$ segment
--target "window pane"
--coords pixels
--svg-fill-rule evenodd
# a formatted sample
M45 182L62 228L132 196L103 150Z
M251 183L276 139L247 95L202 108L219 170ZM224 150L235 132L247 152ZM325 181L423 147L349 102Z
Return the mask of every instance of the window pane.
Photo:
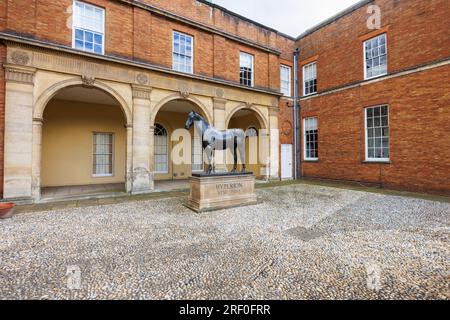
M93 33L89 32L85 32L85 41L90 42L92 43L93 41Z
M389 136L388 117L387 115L388 111L387 106L379 106L377 107L367 108L365 114L366 115L367 133L366 145L367 151L367 157L370 159L389 159Z
M317 80L316 63L312 63L303 67L304 80L304 94L306 95L310 94L318 92L317 91Z
M384 34L369 40L364 43L365 60L366 78L369 78L380 75L383 75L387 73L387 61L386 50L387 52L386 43L386 35Z
M190 36L181 34L177 32L174 32L173 41L173 69L177 71L184 72L193 73L193 58L192 60L193 52L193 46L192 48L193 38Z
M88 4L76 1L73 19L73 23L75 31L75 40L74 45L76 49L84 50L92 52L101 53L103 52L104 15L104 9ZM94 51L94 43L100 47L96 47Z
M75 32L75 39L80 40L82 41L84 37L83 35L83 31L79 29L76 29Z
M154 153L155 171L164 173L168 172L168 135L167 131L164 127L156 123L154 133Z
M280 75L281 93L282 93L286 96L290 96L291 94L291 68L286 66L281 66L280 71Z
M316 160L318 157L318 129L317 124L318 126L317 118L306 118L304 121L304 137L305 141L304 152L305 159L310 160Z
M75 48L78 49L83 49L84 47L83 45L83 41L76 40L75 43Z
M107 133L95 133L93 137L94 146L93 165L93 175L111 175L113 172L113 134Z
M103 36L99 34L95 34L94 36L94 40L95 44L102 45L102 40Z
M240 55L240 82L242 85L251 86L254 84L252 82L253 78L253 56L243 52L241 52Z

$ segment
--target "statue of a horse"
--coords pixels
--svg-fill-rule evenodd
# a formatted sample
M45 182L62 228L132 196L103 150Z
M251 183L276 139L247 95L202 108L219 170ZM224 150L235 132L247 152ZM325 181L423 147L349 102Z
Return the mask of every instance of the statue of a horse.
M186 122L185 127L188 131L194 124L200 137L202 137L202 143L203 149L207 156L208 166L204 173L210 174L213 172L212 159L213 151L218 150L224 150L231 149L234 159L233 173L237 172L237 150L239 150L240 157L242 165L242 173L245 173L246 169L245 162L245 132L240 129L219 130L210 126L204 118L194 111L191 111Z

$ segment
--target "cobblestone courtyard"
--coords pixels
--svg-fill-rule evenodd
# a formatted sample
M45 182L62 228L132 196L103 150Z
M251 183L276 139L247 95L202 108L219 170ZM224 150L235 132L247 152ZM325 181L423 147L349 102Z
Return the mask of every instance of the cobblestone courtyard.
M334 299L449 298L450 228L450 203L318 186L300 184L257 190L261 203L254 206L225 210L197 215L182 206L183 197L175 197L42 212L20 213L12 219L0 221L0 299L29 299L105 298L122 299ZM81 290L69 290L67 286L67 266L78 266L81 271Z

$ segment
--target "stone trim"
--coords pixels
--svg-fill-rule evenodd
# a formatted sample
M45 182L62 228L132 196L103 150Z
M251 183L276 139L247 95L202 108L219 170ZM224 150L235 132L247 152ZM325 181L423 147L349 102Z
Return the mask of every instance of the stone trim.
M135 85L132 85L132 96L133 98L144 99L151 99L151 95L152 89L151 87Z
M150 81L148 76L144 73L137 73L136 76L136 83L143 86L148 85Z
M26 52L18 50L12 52L8 60L8 62L11 62L12 64L21 65L28 65L31 59L29 54Z
M65 73L75 73L73 70L81 68L86 71L92 70L93 67L97 67L102 74L102 78L105 78L104 74L110 75L112 81L127 83L136 83L137 81L135 72L144 72L147 70L156 72L166 75L171 75L188 80L208 81L208 85L221 85L251 93L261 93L278 97L283 96L279 91L263 88L243 86L234 82L217 78L195 74L189 74L176 71L168 68L118 57L105 55L99 55L73 49L69 47L40 40L32 39L4 32L0 32L0 40L3 40L5 44L13 46L20 46L26 49L33 50L32 65L40 69L50 71L55 71ZM74 61L66 61L66 59L74 60L71 54L84 60L82 62ZM101 64L107 62L118 64L118 66ZM56 64L59 68L51 68L49 64ZM123 68L128 66L138 68L125 70ZM52 55L51 60L47 55ZM161 87L164 90L169 88Z
M215 110L225 110L227 101L226 99L218 98L213 98L213 106Z
M279 108L277 107L270 107L269 109L268 107L269 113L269 117L275 116L273 117L278 117L279 112Z
M227 113L227 115L225 118L225 127L229 127L228 126L234 114L243 109L247 109L252 110L256 114L258 121L260 121L261 128L264 129L268 130L270 125L269 126L269 121L270 119L263 114L259 109L252 104L250 103L241 103L241 104L235 107ZM271 107L263 107L268 109Z
M5 78L7 82L12 82L28 84L34 85L34 79L36 71L36 70L37 69L28 67L6 64L4 65L5 71Z
M84 87L90 88L94 86L96 80L94 76L86 75L82 75L81 78L83 84L81 85Z
M333 94L339 92L350 89L358 88L375 83L407 75L425 71L444 66L450 65L450 57L449 57L437 62L432 62L424 65L418 66L413 67L408 69L392 73L376 78L367 80L363 80L355 83L344 85L340 87L334 88L308 96L303 96L299 98L300 101L304 101L327 95Z

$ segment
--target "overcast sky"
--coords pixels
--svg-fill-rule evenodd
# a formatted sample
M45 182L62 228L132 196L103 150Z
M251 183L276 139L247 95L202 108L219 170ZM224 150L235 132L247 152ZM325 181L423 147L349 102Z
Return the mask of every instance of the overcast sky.
M337 13L360 1L358 0L213 0L213 2L228 9L265 25L292 36L298 36L305 31Z

